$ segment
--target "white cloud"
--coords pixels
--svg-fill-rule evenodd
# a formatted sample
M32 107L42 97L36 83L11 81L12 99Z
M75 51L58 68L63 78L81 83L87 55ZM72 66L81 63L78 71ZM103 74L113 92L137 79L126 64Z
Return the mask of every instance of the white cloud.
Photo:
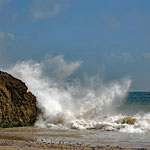
M12 2L13 3L17 4L17 2L10 0L0 0L0 14L1 20L12 22L10 21L21 21L38 20L43 20L52 18L57 16L62 10L65 4L65 2L66 0L32 0L29 2L27 7L24 8L26 9L25 12L26 12L24 15L24 12L20 11L20 13L13 11L15 10L11 8L13 7L6 7L5 9L4 5L9 6L7 5L11 6ZM19 6L21 2L18 2L18 4Z
M42 20L52 18L56 16L61 12L62 8L62 4L60 0L33 0L32 7L30 9L30 17L35 20Z
M10 1L11 0L0 0L0 7L4 5L6 3Z
M0 0L0 6L2 6L4 4L5 0Z
M6 32L0 32L0 41L4 40L9 39L13 40L15 38L14 34Z

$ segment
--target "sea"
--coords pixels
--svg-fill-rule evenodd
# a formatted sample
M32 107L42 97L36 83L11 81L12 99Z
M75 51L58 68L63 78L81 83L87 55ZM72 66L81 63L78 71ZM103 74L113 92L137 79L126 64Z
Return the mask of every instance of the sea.
M127 109L130 110L131 115L132 114L136 114L140 112L142 113L146 113L150 112L150 92L143 92L137 91L139 92L129 92L125 101L124 105L124 109L127 110Z
M63 130L71 132L77 131L85 138L79 139L78 142L94 144L114 144L122 146L139 147L143 147L150 148L150 97L149 92L130 92L130 87L132 84L130 77L124 77L121 79L105 83L97 76L87 76L83 79L77 78L73 79L72 76L76 70L80 67L81 63L80 61L70 62L65 61L62 56L58 56L54 57L51 57L41 62L28 61L19 62L15 65L5 70L17 78L21 79L28 86L28 90L32 92L37 97L37 107L41 110L34 127L55 130ZM72 143L78 140L72 139ZM58 138L54 140L60 139Z

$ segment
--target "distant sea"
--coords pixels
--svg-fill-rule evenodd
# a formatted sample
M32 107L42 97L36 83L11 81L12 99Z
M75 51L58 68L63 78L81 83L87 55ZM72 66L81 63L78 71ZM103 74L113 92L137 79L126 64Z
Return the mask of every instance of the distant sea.
M129 92L127 98L125 100L124 105L122 105L121 110L122 108L122 113L130 115L134 115L138 113L142 114L143 112L143 114L146 113L150 113L150 96L149 94L150 92Z

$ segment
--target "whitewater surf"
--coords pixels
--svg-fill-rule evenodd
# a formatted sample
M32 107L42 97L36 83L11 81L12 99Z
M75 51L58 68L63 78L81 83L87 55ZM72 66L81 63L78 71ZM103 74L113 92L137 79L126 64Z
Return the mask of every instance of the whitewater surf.
M72 78L73 73L79 68L82 63L82 61L68 62L64 60L63 56L59 56L51 57L52 56L45 58L45 60L41 62L36 62L32 60L20 62L6 70L9 72L9 73L25 82L29 89L37 98L37 105L41 111L35 124L35 126L42 128L63 129L96 129L106 131L115 131L129 133L150 133L150 112L142 113L137 111L131 115L128 115L128 112L124 112L120 109L124 103L127 97L130 87L131 83L131 79L127 77L119 81L114 81L108 84L102 82L99 77L85 77L85 79Z

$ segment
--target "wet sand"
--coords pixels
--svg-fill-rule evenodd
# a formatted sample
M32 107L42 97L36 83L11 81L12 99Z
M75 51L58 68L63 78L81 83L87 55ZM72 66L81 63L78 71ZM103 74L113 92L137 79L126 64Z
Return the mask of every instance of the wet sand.
M97 150L95 149L105 150L145 150L149 148L140 148L124 147L108 145L111 144L106 142L108 141L98 141L94 144L88 144L88 140L84 140L86 139L86 134L89 136L87 133L82 134L78 131L74 130L69 131L67 130L53 130L43 129L39 129L32 127L25 127L21 128L10 128L0 129L0 150L45 150L62 149L83 150L81 149L90 150Z

